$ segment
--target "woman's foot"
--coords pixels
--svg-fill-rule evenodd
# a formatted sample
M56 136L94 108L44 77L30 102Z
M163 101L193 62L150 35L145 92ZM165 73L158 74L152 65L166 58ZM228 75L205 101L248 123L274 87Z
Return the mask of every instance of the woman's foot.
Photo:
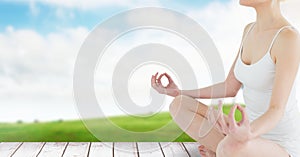
M216 156L215 152L212 151L207 149L207 148L204 147L206 146L200 145L198 148L198 149L200 153L201 157L216 157Z

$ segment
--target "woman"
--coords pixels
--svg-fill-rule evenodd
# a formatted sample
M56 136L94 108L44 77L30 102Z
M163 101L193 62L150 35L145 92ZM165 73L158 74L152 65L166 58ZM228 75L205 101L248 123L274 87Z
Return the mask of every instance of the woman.
M165 73L158 76L157 72L151 79L152 87L160 93L175 97L174 101L170 104L170 112L174 120L182 129L187 127L184 131L197 141L203 145L199 147L200 155L205 156L232 157L300 157L300 120L296 97L296 80L300 59L300 37L298 33L283 16L280 9L280 0L240 0L240 4L246 6L253 7L257 13L257 17L255 22L249 24L245 27L240 49L228 75L225 81L208 87L195 90L179 90L177 86L169 75ZM219 116L217 125L204 137L199 137L199 131L201 124L207 121L206 112L209 108L204 104L195 100L194 98L215 98L234 97L242 86L244 98L246 105L246 109L238 105L233 106L228 117L223 115ZM237 108L242 112L242 121L237 123L234 119L234 113ZM161 83L161 78L165 76L169 79L169 83L165 88Z

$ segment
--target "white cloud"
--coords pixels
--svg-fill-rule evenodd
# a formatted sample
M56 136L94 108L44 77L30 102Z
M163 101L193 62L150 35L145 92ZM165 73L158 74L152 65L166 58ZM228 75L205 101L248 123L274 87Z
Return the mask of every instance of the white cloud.
M32 120L32 118L45 119L49 119L49 117L66 118L76 118L76 112L72 100L72 75L74 62L80 46L88 33L87 29L83 27L64 29L60 31L42 35L35 31L23 29L15 30L12 26L8 26L6 30L0 34L0 95L1 105L7 105L0 110L0 117L1 121L16 121L17 119ZM190 10L187 14L200 23L208 32L212 37L216 44L219 50L225 66L225 70L227 73L237 53L239 46L243 29L246 24L255 20L255 16L254 11L249 8L242 7L234 0L226 4L214 2L205 7L194 10ZM155 41L159 43L166 43L170 46L174 46L181 52L185 52L188 57L194 51L182 41L172 37L172 36L158 32L152 34L142 33L135 35L129 40L124 40L110 50L113 55L121 54L115 52L125 52L133 46L151 41ZM118 0L110 1L92 1L83 5L83 1L69 1L49 0L40 2L60 6L84 9L102 6L119 2ZM282 5L283 11L287 17L299 30L300 27L300 20L297 13L299 8L300 2L295 0L291 0L286 2ZM198 75L201 85L208 85L207 76L202 68L197 62L202 62L191 56L190 61L195 67L202 70ZM131 2L120 1L119 5L124 3L124 5L131 5ZM132 88L130 90L142 91L139 85L136 89ZM142 79L136 84L141 84L147 81ZM102 91L103 96L108 96L108 92ZM106 76L104 81L110 80L109 76ZM145 96L145 93L139 93L136 95ZM101 80L95 84L101 86ZM237 100L241 101L241 94ZM110 107L110 112L114 112ZM111 70L110 67L105 70ZM138 75L143 77L143 74Z
M63 1L59 0L45 0L40 2L57 6L60 6L70 8L76 8L85 10L86 9L92 9L104 7L109 6L117 6L132 7L141 6L154 5L158 5L161 3L157 0L147 1L129 0L67 0Z
M0 93L1 105L9 106L1 109L0 120L12 120L9 118L14 118L18 117L21 119L30 120L32 112L36 110L35 114L42 113L35 118L46 119L50 117L43 117L47 111L52 112L53 116L62 111L56 112L53 110L58 110L61 106L63 110L73 110L72 99L72 75L74 60L81 44L88 32L86 28L80 27L78 28L66 29L62 32L50 33L48 35L44 36L32 30L27 30L23 29L19 30L14 30L13 27L7 27L6 31L0 34L0 40L1 44L0 49ZM7 116L7 113L13 108L16 110L24 111L23 117L19 117L19 115ZM72 117L76 116L74 111ZM29 109L31 112L25 112ZM64 118L63 116L57 116Z
M254 21L253 13L247 8L239 6L238 2L232 1L226 4L222 4L218 2L213 2L203 9L193 10L187 13L190 16L196 19L209 33L212 37L216 44L219 49L221 55L224 60L226 70L228 70L232 64L239 47L241 38L243 31L244 26L248 23Z
M30 9L32 9L32 12L36 13L36 10L38 13L38 8L35 6L37 2L38 3L49 5L56 7L63 8L75 9L86 10L90 10L102 8L110 6L113 7L119 6L124 7L133 7L150 6L148 5L155 6L159 6L161 5L159 0L144 1L134 0L15 0L13 1L25 3L29 2Z
M56 17L57 17L62 20L67 19L74 19L75 17L74 13L71 11L66 11L65 9L61 8L57 8L55 12Z
M39 14L40 10L36 5L34 1L35 0L30 0L29 3L29 7L32 14L32 15L37 16Z

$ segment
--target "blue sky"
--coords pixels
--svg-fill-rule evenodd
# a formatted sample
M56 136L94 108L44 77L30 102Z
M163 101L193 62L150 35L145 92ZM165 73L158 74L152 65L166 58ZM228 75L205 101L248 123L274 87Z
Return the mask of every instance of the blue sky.
M33 29L45 33L57 30L58 29L68 27L84 26L90 29L96 25L103 20L115 14L128 9L134 8L134 6L129 7L127 6L115 4L100 5L94 8L88 9L83 9L76 7L70 7L62 5L52 4L42 2L38 1L0 1L0 31L2 31L8 26L12 26L17 29L22 28ZM190 9L201 8L213 1L209 0L174 1L168 0L160 1L162 7L169 8L184 12ZM213 0L219 2L227 2L230 0ZM59 10L63 15L57 15Z
M151 6L168 8L185 14L197 21L207 32L216 44L224 64L225 73L229 71L238 50L244 26L256 19L253 10L239 5L237 0L196 0L188 1L154 0L141 2L136 0L13 0L0 0L0 118L0 122L32 121L36 119L43 121L62 119L80 119L73 100L73 76L74 64L81 45L91 30L98 24L116 14L129 9ZM127 35L129 40L117 40L110 50L106 52L108 57L106 65L112 65L104 70L109 74L113 71L114 64L109 61L119 57L128 50L140 44L156 42L167 45L179 51L183 55L192 54L192 49L176 36L159 31L137 31ZM166 72L159 65L155 65L154 70L146 66L133 74L132 78L136 78L130 87L131 94L136 102L148 103L150 87L149 78L155 71ZM115 115L124 114L113 102L108 88L104 87L111 78L107 74L107 77L96 79L96 94L104 96L107 100L103 107L107 115ZM196 72L200 87L211 85L210 78L205 66L198 64L201 60L200 56L187 55L190 64L195 63L193 68ZM296 28L300 28L299 8L300 0L290 0L283 5L283 10L286 16ZM236 99L228 99L227 102L243 102L241 92ZM168 110L168 104L173 100L169 97L165 103L164 111ZM208 105L211 101L201 100Z

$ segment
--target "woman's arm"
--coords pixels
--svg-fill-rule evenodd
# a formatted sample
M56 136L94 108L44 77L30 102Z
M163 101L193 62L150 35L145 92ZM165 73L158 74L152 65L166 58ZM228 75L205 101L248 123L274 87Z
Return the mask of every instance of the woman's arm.
M241 86L241 84L236 78L234 75L234 66L236 62L237 58L237 56L225 81L220 83L215 84L210 86L194 90L182 90L181 93L182 95L186 95L195 98L207 99L216 98L235 97Z
M163 73L159 77L157 72L155 75L152 75L151 82L152 86L155 90L161 94L164 94L175 97L179 95L184 95L189 96L193 98L216 98L233 97L236 95L241 86L241 83L235 78L233 70L234 70L234 66L237 58L236 58L226 79L224 82L215 84L211 86L199 89L191 90L180 90L169 75L167 73ZM169 82L167 86L165 88L161 83L161 77L166 76Z
M275 77L271 99L269 108L266 113L251 123L251 127L252 139L266 133L275 127L283 116L290 93L298 70L300 59L300 39L299 35L295 30L291 30L287 29L287 30L283 31L278 38L278 43L276 47L274 46L273 50L276 60L276 68Z
M170 76L166 73L161 74L158 78L158 74L157 72L154 76L153 74L151 79L152 87L161 94L164 94L175 97L179 95L184 95L189 96L193 98L203 98L201 99L208 98L216 98L233 97L236 95L241 86L241 83L235 78L233 70L234 70L234 66L237 58L236 58L226 79L224 82L218 83L208 87L192 90L179 90L179 89ZM169 84L165 87L163 87L161 83L161 79L164 75L168 78Z
M175 97L179 95L184 95L189 96L195 98L208 98L206 99L212 98L216 98L233 97L236 95L241 86L241 83L235 78L234 73L234 68L237 58L240 55L238 54L234 62L231 67L230 71L225 81L220 83L215 84L207 87L193 90L180 90L169 75L165 73L164 73L159 76L158 77L158 73L152 76L151 80L151 84L154 89L161 94L165 94L170 96ZM161 83L161 77L166 76L169 82L169 83L165 88ZM250 23L245 27L242 39L244 39L246 32L249 30L252 23Z

